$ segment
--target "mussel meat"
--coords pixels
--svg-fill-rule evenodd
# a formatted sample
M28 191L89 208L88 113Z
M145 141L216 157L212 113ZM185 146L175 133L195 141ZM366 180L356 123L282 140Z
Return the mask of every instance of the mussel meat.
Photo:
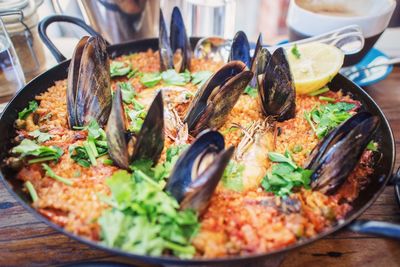
M86 36L81 39L76 47L69 67L67 87L67 102L68 122L71 129L75 126L83 126L88 123L91 119L95 119L100 126L104 126L107 122L111 109L111 103L112 99L110 86L109 59L106 49L106 43L104 39L99 36L91 37Z
M253 73L247 69L245 63L238 61L231 61L222 67L213 75L209 79L196 93L189 107L183 122L188 124L188 128L190 133L195 136L202 131L208 128L212 129L221 127L225 122L228 115L238 100L245 88L252 78Z
M144 120L142 127L137 135L127 131L124 107L123 106L121 89L117 86L114 96L111 113L109 117L106 130L109 154L115 164L121 168L125 169L129 169L129 164L136 160L143 160L141 159L152 160L155 164L158 160L164 147L164 130L163 107L163 100L161 91L157 94L150 107Z
M332 194L336 192L354 169L360 160L362 154L373 137L379 125L380 121L378 117L366 112L360 112L350 118L328 134L312 151L309 162L306 164L306 168L315 171L311 177L311 185L314 190L320 191L326 194Z
M223 136L218 131L207 131L200 134L187 150L181 154L174 167L166 185L166 191L170 193L180 204L181 209L185 209L189 208L198 211L200 214L205 211L229 161L233 154L234 148L224 149L225 145Z
M263 113L267 116L274 116L278 121L282 121L293 118L295 115L295 109L296 105L295 101L296 95L294 83L290 68L284 48L279 48L274 51L271 57L266 49L262 49L260 55L257 60L257 72L264 70L263 74L258 75L258 90Z
M160 64L161 70L174 69L178 72L182 72L190 68L191 54L191 48L181 13L177 7L175 7L172 12L170 28L170 35L168 39L168 35L166 25L162 11L160 8L159 31L159 44Z

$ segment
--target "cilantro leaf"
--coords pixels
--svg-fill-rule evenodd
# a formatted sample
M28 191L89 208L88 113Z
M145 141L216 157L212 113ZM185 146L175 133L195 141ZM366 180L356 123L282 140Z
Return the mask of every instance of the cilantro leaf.
M257 88L255 88L250 86L246 86L245 91L244 89L244 94L246 94L253 98L257 97L258 95L258 93Z
M192 73L191 76L192 78L191 83L195 85L199 85L197 86L200 87L211 77L213 73L210 71L198 71L200 72Z
M373 141L372 141L367 145L367 149L371 151L376 152L378 151L378 143Z
M161 73L144 73L140 80L140 81L144 86L149 87L153 87L158 84L161 80L162 78L160 74Z
M286 163L288 164L295 169L297 168L297 166L295 162L292 159L288 151L286 151L286 155L283 155L279 153L275 152L269 152L268 155L269 159L274 162Z
M29 106L23 109L23 110L18 113L18 118L22 120L26 119L28 116L30 114L37 110L38 106L38 103L35 101L30 101L28 105Z
M297 44L295 44L291 49L291 53L293 54L296 59L300 59L301 55L298 49Z
M242 177L244 169L245 166L241 164L237 164L236 162L232 161L230 161L224 172L222 179L222 182L225 188L230 189L237 192L241 192L243 189L243 184Z
M174 69L170 69L161 73L161 76L165 83L169 85L174 85L181 86L187 84L190 80L190 73L188 70L184 70L186 71L182 73L177 73Z
M63 154L63 150L60 148L56 146L41 146L37 144L33 141L28 139L24 139L20 144L12 149L11 152L16 154L20 154L20 157L25 157L32 156L36 158L28 160L29 164L46 161L54 160L58 160Z
M53 135L52 135L48 133L42 132L38 129L31 132L29 132L29 135L37 139L38 142L41 143L45 142L53 138Z
M128 82L120 82L116 85L121 89L122 97L123 102L127 104L132 103L133 98L136 96L136 93L134 89L130 83Z
M124 76L128 74L131 70L131 66L129 63L118 61L112 61L110 65L110 73L111 77L122 76Z

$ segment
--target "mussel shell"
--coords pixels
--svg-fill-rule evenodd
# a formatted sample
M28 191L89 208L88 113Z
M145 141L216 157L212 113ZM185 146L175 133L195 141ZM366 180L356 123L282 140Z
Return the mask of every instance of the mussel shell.
M261 79L258 87L261 91L259 94L261 98L263 113L267 116L275 116L279 122L295 117L295 99L296 95L295 91L294 82L284 48L278 48L273 54L271 58L267 63L262 79Z
M109 60L106 50L106 43L104 39L99 36L86 38L85 37L80 41L75 51L68 76L67 100L69 124L71 128L74 126L83 126L90 122L92 119L96 120L101 127L105 125L111 110L111 103L112 99L110 85Z
M311 185L314 190L317 190L329 195L335 193L340 187L357 165L363 153L379 126L380 121L378 117L365 112L353 115L353 120L347 123L346 122L341 125L337 131L330 132L335 136L324 139L324 141L330 144L320 146L321 148L326 147L323 155L316 154L315 156L319 158L318 163L314 163L313 166L316 166L313 174L311 177L312 182Z
M114 163L119 167L125 169L129 169L129 163L128 142L126 132L125 118L125 114L122 99L121 89L117 84L117 88L114 94L111 112L108 121L107 125L106 130L108 149L109 154Z
M246 64L246 65L250 70L251 66L252 60L250 56L250 47L247 36L246 35L243 31L238 31L233 39L229 56L228 61L228 62L233 61L237 61L235 60L241 61Z
M233 147L227 150L223 150L225 145L223 136L218 131L205 131L199 135L197 139L193 142L189 148L181 154L173 169L166 185L166 191L170 193L181 204L181 208L191 208L201 212L207 206L212 195L218 183L222 176L223 172L231 157L233 152ZM202 156L205 151L216 154L216 155L212 163L197 177L192 177L193 169L197 158Z
M188 124L188 128L190 133L195 136L202 131L208 128L220 128L225 122L227 117L252 77L252 72L244 69L246 68L245 63L238 61L231 61L218 70L197 92L188 109L184 122Z
M173 68L173 53L170 46L168 34L165 21L164 18L163 13L160 8L159 29L159 41L158 39L159 44L160 66L162 71Z
M160 157L164 146L165 137L164 132L164 112L162 92L160 90L151 104L143 123L141 128L136 138L135 146L132 157L132 161L144 159L149 159L156 163Z
M263 50L262 45L262 34L259 34L255 48L253 56L251 60L251 63L249 67L250 69L253 73L253 77L249 85L254 88L258 87L257 86L257 79L258 75L263 73L263 71L257 67L258 63L258 62L262 63L259 60L260 54L262 51Z
M187 36L186 30L182 16L180 11L178 7L174 7L171 18L170 33L170 46L172 50L173 55L180 51L182 58L180 64L176 65L173 63L174 67L177 72L182 72L190 68L191 58L191 48L189 40Z

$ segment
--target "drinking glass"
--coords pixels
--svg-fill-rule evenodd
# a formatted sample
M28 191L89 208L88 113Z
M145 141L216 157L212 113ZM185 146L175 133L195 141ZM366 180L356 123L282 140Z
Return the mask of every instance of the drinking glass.
M25 85L25 78L18 58L13 45L4 26L3 22L0 16L0 103L3 103L9 101L15 93Z

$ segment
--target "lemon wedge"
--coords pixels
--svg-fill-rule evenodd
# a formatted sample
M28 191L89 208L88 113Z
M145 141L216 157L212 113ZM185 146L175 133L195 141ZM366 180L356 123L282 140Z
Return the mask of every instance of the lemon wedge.
M334 46L321 43L309 43L288 48L287 51L288 59L293 76L297 94L307 94L319 89L326 85L339 71L343 64L344 59L344 55L342 51Z

